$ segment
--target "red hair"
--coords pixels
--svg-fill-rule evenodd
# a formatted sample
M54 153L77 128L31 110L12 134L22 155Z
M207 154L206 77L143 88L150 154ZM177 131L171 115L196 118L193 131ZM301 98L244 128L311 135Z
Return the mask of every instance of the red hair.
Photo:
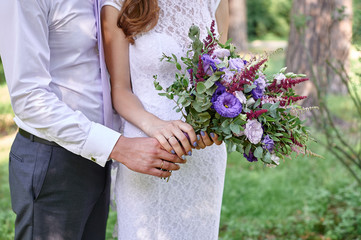
M158 21L159 15L159 11L158 0L125 0L121 9L117 23L118 27L122 29L127 39L130 43L134 44L134 38L137 34L148 31L155 27Z

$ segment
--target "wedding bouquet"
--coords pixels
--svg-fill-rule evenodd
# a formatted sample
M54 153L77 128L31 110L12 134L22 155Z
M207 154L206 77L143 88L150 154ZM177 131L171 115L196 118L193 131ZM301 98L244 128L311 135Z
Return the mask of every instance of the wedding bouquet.
M175 75L175 80L172 85L165 89L160 85L155 75L154 87L158 90L163 92L158 94L164 96L176 102L175 110L182 113L186 122L193 126L196 133L202 131L217 133L220 139L226 143L228 152L239 151L248 161L252 162L260 160L267 164L278 165L280 159L290 155L292 151L307 153L305 142L309 139L309 131L299 117L299 113L305 109L293 103L307 97L296 95L292 88L297 84L308 80L303 74L285 73L286 68L282 69L271 78L267 78L264 72L267 56L261 57L253 57L248 60L243 59L236 53L235 48L229 41L225 44L221 44L216 37L213 23L204 42L200 40L200 29L196 26L192 26L189 31L189 37L192 41L192 47L182 59L180 63L175 55L169 56L163 55L162 59L174 64L179 71Z

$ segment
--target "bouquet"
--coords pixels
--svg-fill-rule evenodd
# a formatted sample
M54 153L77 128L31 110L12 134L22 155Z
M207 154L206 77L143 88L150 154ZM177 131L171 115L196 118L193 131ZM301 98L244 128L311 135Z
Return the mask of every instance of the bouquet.
M299 113L306 110L294 103L307 97L296 95L292 87L307 80L303 74L285 73L286 68L282 69L270 79L263 73L269 56L253 57L248 60L242 59L236 52L229 39L224 45L218 41L214 30L214 21L205 40L200 40L200 29L196 26L191 27L188 34L192 42L191 48L180 62L173 53L171 57L164 54L161 60L173 63L179 71L175 75L175 82L165 90L157 81L158 77L154 76L154 85L157 90L162 91L159 95L164 96L176 102L175 110L182 113L186 122L193 126L196 133L202 131L217 133L220 140L226 142L228 152L238 151L250 162L261 161L269 165L278 165L280 160L289 155L294 151L304 153L308 152L305 144L309 138L309 131L299 117Z

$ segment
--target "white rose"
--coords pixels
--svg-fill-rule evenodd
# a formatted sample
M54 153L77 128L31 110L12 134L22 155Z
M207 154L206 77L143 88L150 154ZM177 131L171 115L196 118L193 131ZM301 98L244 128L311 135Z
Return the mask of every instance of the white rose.
M261 141L263 134L262 124L256 120L248 120L246 124L245 130L244 132L250 142L254 144L258 144Z

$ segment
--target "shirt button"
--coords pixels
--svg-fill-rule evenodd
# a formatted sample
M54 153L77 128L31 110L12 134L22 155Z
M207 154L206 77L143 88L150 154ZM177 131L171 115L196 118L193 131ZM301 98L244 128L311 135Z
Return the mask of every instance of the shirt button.
M93 157L91 157L91 160L95 162L96 162L96 159Z

